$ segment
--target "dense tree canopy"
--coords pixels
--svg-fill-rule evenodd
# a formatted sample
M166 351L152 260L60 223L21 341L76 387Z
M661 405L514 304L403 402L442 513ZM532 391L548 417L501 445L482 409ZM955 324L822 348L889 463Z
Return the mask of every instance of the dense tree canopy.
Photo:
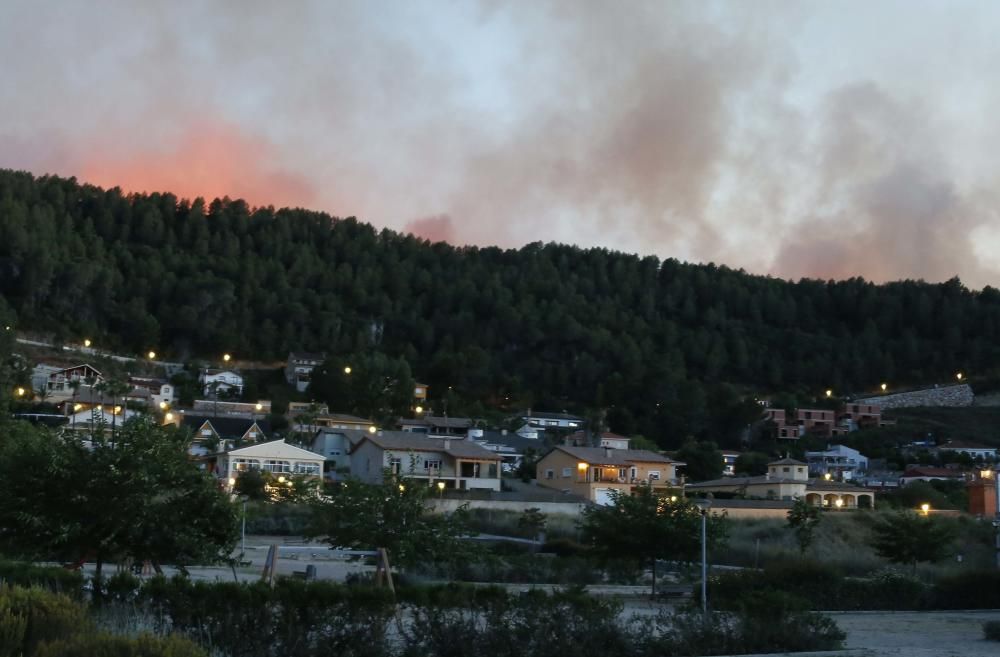
M336 358L374 351L407 362L414 378L429 384L437 400L450 388L459 399L497 406L559 410L605 409L613 429L677 445L687 436L725 440L744 420L740 407L721 403L747 385L756 390L871 390L882 380L904 383L951 379L958 369L992 374L1000 363L1000 291L969 291L956 279L940 284L906 281L877 286L863 280L790 282L719 267L554 244L530 244L520 249L455 247L301 209L250 208L240 200L181 200L170 194L130 195L80 184L73 180L0 170L0 290L23 328L50 332L67 341L89 336L107 347L142 352L152 348L175 359L231 353L258 359L283 359L290 350L324 351Z

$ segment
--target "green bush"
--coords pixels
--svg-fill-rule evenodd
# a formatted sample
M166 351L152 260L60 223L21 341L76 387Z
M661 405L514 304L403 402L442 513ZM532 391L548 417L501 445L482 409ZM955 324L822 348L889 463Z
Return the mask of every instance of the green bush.
M33 657L207 657L207 653L188 639L176 636L158 637L146 634L134 638L97 634L88 634L43 644L35 653Z
M984 623L983 630L985 639L995 641L1000 641L1000 621L989 621Z
M56 592L65 594L75 599L79 599L82 595L85 578L81 572L56 566L40 566L25 562L9 561L0 561L0 580L13 586L26 587L41 587Z
M11 587L0 583L0 635L4 640L0 650L0 656L32 655L42 641L68 638L89 627L83 607L66 596L40 588Z
M931 607L938 609L991 609L1000 608L1000 571L994 570L971 570L940 578L934 585L931 594Z

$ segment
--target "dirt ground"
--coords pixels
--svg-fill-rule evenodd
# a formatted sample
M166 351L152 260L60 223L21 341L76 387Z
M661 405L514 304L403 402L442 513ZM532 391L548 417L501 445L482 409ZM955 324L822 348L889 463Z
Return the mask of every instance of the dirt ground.
M835 613L830 615L848 635L846 646L855 656L872 657L1000 657L1000 643L984 640L982 629L983 623L989 620L1000 620L1000 611L969 611L955 612Z

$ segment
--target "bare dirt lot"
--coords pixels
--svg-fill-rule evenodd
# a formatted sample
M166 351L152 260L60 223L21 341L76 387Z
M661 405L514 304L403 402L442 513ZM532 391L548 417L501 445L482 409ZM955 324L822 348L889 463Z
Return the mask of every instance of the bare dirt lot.
M968 611L962 612L835 613L830 615L848 635L846 647L853 650L851 654L873 657L997 657L1000 653L1000 643L987 641L983 638L982 625L988 620L1000 620L1000 611Z

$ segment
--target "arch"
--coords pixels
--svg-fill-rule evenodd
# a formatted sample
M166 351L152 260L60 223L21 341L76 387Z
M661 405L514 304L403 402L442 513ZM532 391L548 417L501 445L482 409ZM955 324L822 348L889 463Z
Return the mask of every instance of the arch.
M874 496L870 494L859 494L858 497L858 503L857 501L858 508L865 509L870 509L874 508Z
M832 493L828 493L823 496L823 506L829 508L836 508L836 500L840 497L837 495Z
M856 508L857 504L855 494L843 494L841 497L843 501L843 508Z
M818 493L808 493L805 497L805 501L809 504L815 506L823 506L823 500L822 496Z

